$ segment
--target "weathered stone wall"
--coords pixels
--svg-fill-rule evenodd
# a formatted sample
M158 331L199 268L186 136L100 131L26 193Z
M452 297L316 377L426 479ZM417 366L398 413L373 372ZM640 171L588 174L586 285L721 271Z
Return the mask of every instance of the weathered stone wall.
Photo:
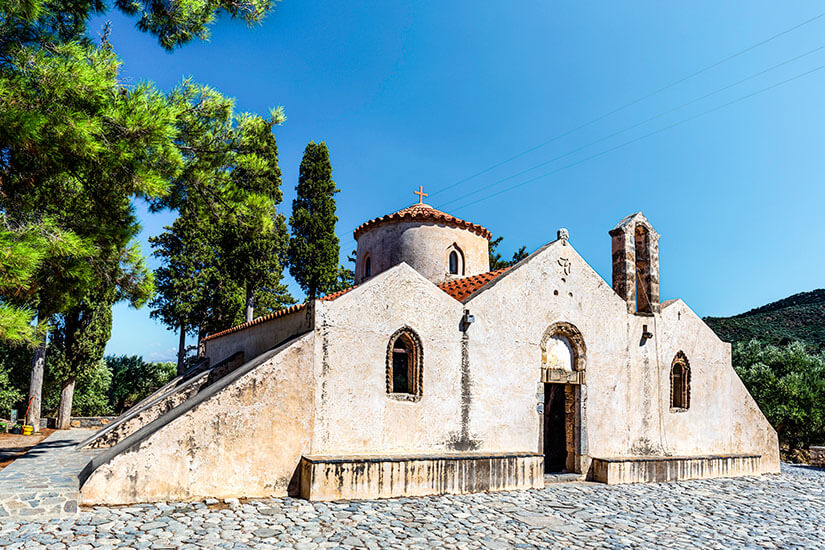
M537 388L541 358L539 342L548 325L561 321L569 322L580 330L586 349L586 382L582 389L581 469L587 471L588 457L647 455L705 455L719 453L750 453L763 455L761 466L764 472L778 471L778 447L775 433L731 368L729 346L719 340L707 326L679 301L660 314L628 315L625 302L593 271L571 246L557 240L465 304L477 318L470 330L474 395L471 427L475 438L483 442L487 450L518 444L513 450L521 450L537 440L542 418L536 411L537 396L514 388ZM691 368L691 407L685 412L670 411L670 368L673 357L679 349L689 357ZM652 333L652 338L642 338L645 331Z
M310 333L299 337L233 371L216 384L96 457L81 475L81 498L83 504L119 504L168 500L186 500L207 497L248 497L286 494L288 485L298 466L301 455L309 453L314 411L314 388L312 366L314 335Z
M593 480L609 484L662 482L757 475L761 473L761 455L714 455L710 456L621 458L597 458L593 460Z
M387 271L348 294L319 307L316 371L319 385L313 453L328 454L436 452L443 449L494 452L539 452L542 412L541 342L549 326L564 321L580 330L586 356L576 405L579 409L576 469L587 473L591 457L733 454L760 454L762 472L778 472L778 447L775 433L731 368L729 347L681 302L670 303L661 313L643 315L627 314L627 303L563 240L545 246L519 266L497 279L464 305L442 293L405 265ZM405 325L412 327L423 342L424 384L421 400L402 401L386 394L385 386L386 346L391 333ZM685 411L670 410L670 365L678 350L687 355L691 370L691 407ZM465 306L476 319L465 332L459 326Z
M316 302L315 376L318 384L316 396L316 423L312 452L323 455L368 453L372 454L435 451L448 451L461 432L461 333L458 329L463 310L462 305L405 264L401 264L331 302ZM387 394L386 373L388 342L393 333L406 325L420 337L423 347L422 396L416 401L401 399Z
M543 457L536 453L490 454L481 453L455 453L443 455L419 455L400 457L370 455L366 456L336 457L310 456L301 460L301 497L311 500L370 499L443 494L464 494L476 492L539 488L544 488Z
M369 255L371 262L371 278L402 262L406 263L429 280L437 284L454 277L449 274L449 254L455 244L460 248L463 261L458 277L475 275L489 271L489 243L486 238L466 229L425 222L402 222L382 225L368 231L359 237L357 244L357 257L355 273L355 280L357 284L365 280L364 267L365 258Z
M312 325L306 307L292 313L259 323L241 330L206 340L204 344L204 355L214 364L238 352L242 352L248 361L277 346L296 335L312 330Z
M137 431L175 408L189 399L194 397L202 390L218 380L244 363L243 353L238 352L222 361L217 362L214 366L187 379L181 377L178 385L168 388L166 392L157 396L149 402L142 402L124 413L114 422L104 427L87 440L81 443L80 447L89 449L111 447Z

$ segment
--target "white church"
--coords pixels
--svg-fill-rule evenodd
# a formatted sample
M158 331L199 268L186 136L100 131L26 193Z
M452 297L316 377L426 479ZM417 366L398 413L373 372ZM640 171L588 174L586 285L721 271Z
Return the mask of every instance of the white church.
M419 200L419 204L370 220L354 230L357 246L356 285L345 291L258 318L205 339L201 363L136 406L81 445L105 449L87 465L81 476L81 504L116 504L211 497L252 497L288 494L314 500L376 498L544 487L546 477L595 480L607 483L652 482L779 472L778 437L732 368L730 349L682 300L659 301L658 234L640 212L622 219L609 233L612 244L612 285L601 278L576 251L565 231L513 267L490 272L488 229L435 209Z

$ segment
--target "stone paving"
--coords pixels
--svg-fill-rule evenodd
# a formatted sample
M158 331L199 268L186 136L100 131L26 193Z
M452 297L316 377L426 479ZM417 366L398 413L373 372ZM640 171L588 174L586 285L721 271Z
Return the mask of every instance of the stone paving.
M78 514L79 481L77 476L90 458L101 451L78 451L74 448L78 442L90 436L95 430L67 430L56 432L0 471L0 522L16 518L32 519L30 518L73 517Z
M83 509L76 519L27 522L5 520L0 526L0 548L90 549L95 548L291 548L307 550L318 548L526 548L823 548L825 544L825 470L783 465L782 475L655 484L610 486L583 482L553 484L542 490L470 495L332 503L314 503L288 498L172 503Z

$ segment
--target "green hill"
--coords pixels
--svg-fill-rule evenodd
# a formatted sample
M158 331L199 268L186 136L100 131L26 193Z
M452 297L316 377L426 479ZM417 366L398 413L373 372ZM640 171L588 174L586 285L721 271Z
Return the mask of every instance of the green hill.
M773 344L778 344L793 340L800 340L806 342L816 349L825 349L825 288L812 291L800 293L731 317L707 317L703 320L711 327L722 340L729 342L747 341L751 339L756 339Z

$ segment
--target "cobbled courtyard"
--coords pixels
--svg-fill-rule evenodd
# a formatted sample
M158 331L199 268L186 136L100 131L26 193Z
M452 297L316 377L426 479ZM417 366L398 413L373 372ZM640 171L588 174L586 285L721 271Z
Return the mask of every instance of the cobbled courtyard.
M90 549L95 548L298 548L525 548L825 548L825 470L783 465L782 475L645 485L608 486L591 483L554 484L543 490L454 496L332 503L315 503L287 498L220 502L166 503L82 510L77 519L34 522L5 522L0 527L0 548Z

